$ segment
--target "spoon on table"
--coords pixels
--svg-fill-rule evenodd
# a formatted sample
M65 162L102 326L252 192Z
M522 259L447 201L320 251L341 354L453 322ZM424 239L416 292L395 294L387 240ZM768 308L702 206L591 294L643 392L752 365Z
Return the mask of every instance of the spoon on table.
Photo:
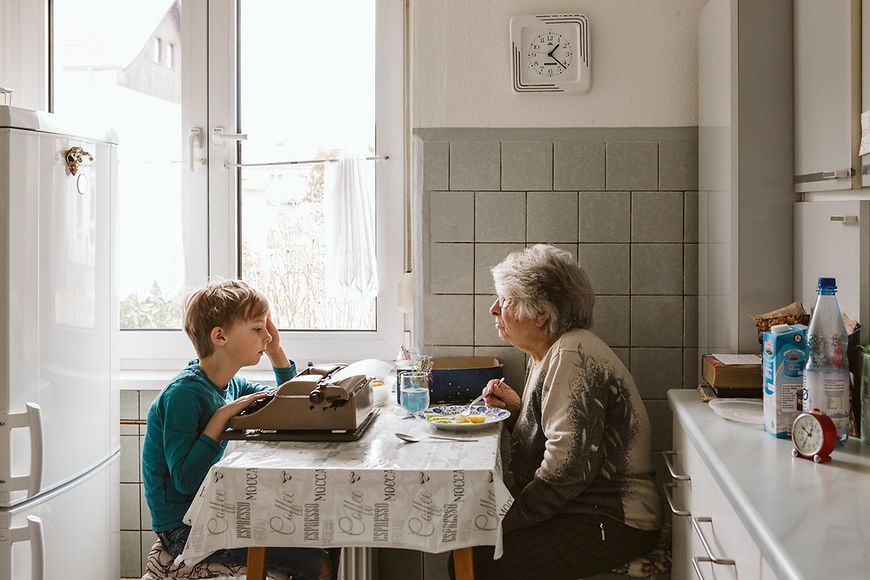
M420 442L426 439L466 442L475 442L479 439L449 437L436 435L430 435L422 437L416 437L406 433L396 432L395 436L405 442L412 443Z

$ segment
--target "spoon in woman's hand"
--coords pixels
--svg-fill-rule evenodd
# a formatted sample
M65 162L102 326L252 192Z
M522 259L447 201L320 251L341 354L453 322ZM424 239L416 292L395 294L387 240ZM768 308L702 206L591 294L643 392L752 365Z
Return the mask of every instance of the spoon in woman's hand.
M431 435L420 437L413 436L409 434L399 432L395 432L395 436L405 442L412 443L420 442L426 439L465 442L475 442L479 439L450 437L435 435Z

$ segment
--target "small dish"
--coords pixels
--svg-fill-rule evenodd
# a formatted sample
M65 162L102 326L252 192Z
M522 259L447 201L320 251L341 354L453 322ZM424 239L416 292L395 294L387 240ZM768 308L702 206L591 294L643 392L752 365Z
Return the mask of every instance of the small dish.
M462 431L475 430L487 427L507 419L510 415L509 411L493 407L487 407L484 405L477 405L473 407L471 412L476 414L485 413L485 421L481 423L444 423L429 421L425 415L427 413L432 413L451 418L469 407L466 405L447 405L445 406L434 406L427 409L416 414L417 419L425 422L439 429L450 431Z
M757 399L748 399L734 398L724 399L720 398L710 400L708 404L713 411L719 416L732 421L740 422L749 424L762 425L764 421L763 414L763 404L761 400Z

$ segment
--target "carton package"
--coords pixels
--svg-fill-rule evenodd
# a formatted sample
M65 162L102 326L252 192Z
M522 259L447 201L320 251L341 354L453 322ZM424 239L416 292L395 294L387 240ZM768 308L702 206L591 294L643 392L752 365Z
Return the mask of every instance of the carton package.
M764 373L763 406L764 430L779 438L789 438L793 421L802 410L803 402L803 374L807 356L806 341L807 326L802 324L781 324L772 326L769 330L764 332L762 360Z
M755 388L760 392L762 384L761 357L755 354L705 354L702 359L702 375L709 385L713 387L718 391L734 388L749 389Z

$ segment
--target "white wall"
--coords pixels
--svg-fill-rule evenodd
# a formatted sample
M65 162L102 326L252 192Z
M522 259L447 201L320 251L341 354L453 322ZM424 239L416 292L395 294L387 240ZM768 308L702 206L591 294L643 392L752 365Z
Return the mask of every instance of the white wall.
M440 0L411 0L412 38L412 123L415 128L444 127L656 127L697 125L697 19L705 0ZM511 91L509 37L510 17L534 13L585 13L590 23L593 90L584 95L516 95Z
M13 104L20 107L39 110L47 110L48 97L47 90L47 0L0 0L0 86L13 89Z

